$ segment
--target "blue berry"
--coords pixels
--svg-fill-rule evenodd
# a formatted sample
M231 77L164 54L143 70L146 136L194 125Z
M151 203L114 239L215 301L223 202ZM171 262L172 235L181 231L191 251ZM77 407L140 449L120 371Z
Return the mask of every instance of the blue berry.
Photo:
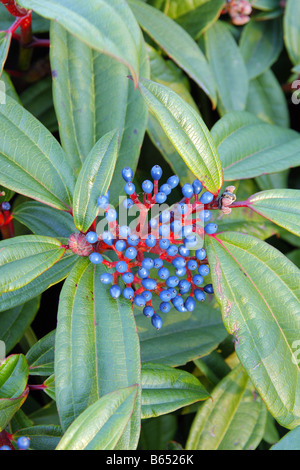
M210 223L206 225L204 229L207 234L213 234L217 231L218 227L217 225L213 223Z
M135 303L137 307L145 307L146 301L146 299L141 295L135 295L134 299L134 303Z
M212 284L208 284L204 287L204 291L209 294L213 294L214 292Z
M164 224L159 227L159 235L164 238L169 237L170 235L170 229L169 225L166 225Z
M151 291L151 290L155 290L157 286L157 283L155 279L147 278L142 280L142 284L144 288Z
M89 257L90 261L94 264L101 264L103 262L103 258L99 253L95 252L94 252L89 255Z
M156 229L157 228L159 224L159 220L154 218L152 219L150 219L149 224L149 225L152 229Z
M132 195L135 191L135 185L133 183L129 182L127 183L126 184L124 188L125 193L128 195Z
M189 250L186 246L182 245L180 245L178 249L179 253L182 257L188 257L189 255Z
M203 302L205 300L205 296L204 292L200 289L195 289L194 294L194 295L196 299L197 300L201 302Z
M162 211L159 217L160 222L163 224L164 224L170 221L171 215L171 213L167 210L163 210L165 211Z
M165 267L163 267L158 270L158 275L161 279L165 280L166 279L169 277L169 270Z
M113 275L109 273L102 273L100 277L100 281L104 284L111 284L113 281Z
M127 243L132 246L137 246L139 242L139 237L135 234L131 234L127 239Z
M127 272L127 265L125 261L119 261L118 263L117 261L116 267L116 271L120 273L124 273Z
M133 178L133 170L130 168L128 167L124 167L122 171L122 175L123 179L127 182L131 182Z
M209 273L209 266L204 264L202 265L200 265L198 269L198 273L202 276L207 276Z
M181 268L176 268L175 271L176 276L181 277L185 275L187 271L185 267L179 267Z
M193 196L194 192L193 186L191 184L187 183L183 185L182 192L183 196L189 199Z
M170 185L168 184L163 184L160 188L160 192L164 192L167 196L168 195L171 193L172 189Z
M181 280L178 286L180 294L184 294L190 291L191 285L189 281L185 280Z
M130 284L132 283L134 279L134 275L130 272L127 272L122 275L122 279L125 284Z
M187 204L183 203L179 203L177 206L177 211L181 214L186 214L188 212L189 208Z
M131 231L131 230L128 226L124 225L125 226L120 226L119 229L119 237L122 238L126 238L130 235Z
M154 260L154 268L157 269L161 268L163 265L163 260L159 258L158 258Z
M124 298L129 299L129 300L133 298L134 294L134 290L132 288L128 287L127 287L123 290L123 294Z
M183 259L185 258L179 257L177 257L172 260L172 265L176 268L181 268L185 267L186 263L187 262Z
M161 204L162 204L166 201L167 197L167 196L165 192L159 192L155 195L155 199L156 203Z
M193 297L191 297L191 296L187 298L184 304L185 308L189 311L191 312L192 311L195 309L196 303Z
M192 279L193 283L198 286L201 286L203 282L203 277L201 275L197 274L198 275L194 275Z
M142 188L144 192L148 194L152 193L153 189L153 183L149 180L145 180L142 184Z
M3 446L2 447L1 445L0 450L9 451L7 450L12 450L9 446L5 445Z
M116 241L115 245L115 249L120 252L124 251L127 245L125 241L123 240L119 240L117 241Z
M193 232L193 226L191 225L186 225L184 226L183 226L180 234L182 238L184 238L192 234Z
M164 302L167 302L171 300L171 293L167 290L169 289L164 289L166 290L161 290L159 294L160 299Z
M105 216L108 221L108 222L112 222L116 220L117 216L117 213L115 209L110 209L106 212Z
M149 270L143 267L140 267L138 271L138 274L141 279L144 279L149 277Z
M177 233L181 230L182 226L182 222L179 220L175 220L171 222L170 227L170 228L173 233Z
M157 242L156 238L151 234L149 234L146 239L145 242L148 247L151 248L155 246Z
M108 231L104 231L102 234L102 238L103 242L107 244L108 245L113 245L114 241L114 237L112 233Z
M174 288L168 288L168 290L167 288L168 292L170 292L171 299L175 298L177 295L177 290Z
M178 252L178 249L176 245L170 245L170 246L167 250L167 254L172 257L176 256Z
M170 311L171 307L170 303L168 302L162 302L160 305L160 310L164 313L168 313Z
M206 252L204 248L202 248L197 250L196 250L195 254L198 260L202 261L203 260L206 258Z
M161 249L166 250L168 249L170 245L170 241L168 239L164 238L163 238L159 240L159 245Z
M195 235L188 235L183 241L184 245L190 248L194 247L197 243L197 239Z
M98 207L103 208L101 209L106 209L109 205L109 201L107 197L105 196L99 196L97 200L97 203Z
M153 307L149 306L146 306L145 308L144 306L143 313L146 317L152 317L154 315L154 311Z
M176 287L178 285L179 281L178 277L176 276L170 276L166 281L166 285L169 287Z
M203 193L200 198L200 202L203 204L209 204L214 199L214 195L206 191L206 192Z
M143 296L146 301L147 302L151 300L152 298L152 293L150 291L146 290L144 291L143 291L141 295Z
M167 184L171 186L172 190L173 189L178 186L179 182L179 179L177 175L175 175L170 177L169 177L167 181Z
M158 165L156 165L152 167L151 171L151 175L154 180L159 180L161 178L162 174L162 170L160 166Z
M194 194L199 194L202 190L203 186L201 182L199 180L195 180L192 184L194 190Z
M184 302L182 298L183 297L181 297L177 295L177 296L172 299L172 303L175 308L177 309L184 306Z
M115 284L116 285L112 285L110 289L110 294L113 299L116 299L120 297L122 291L120 287L119 286Z
M90 231L92 232L87 233L86 238L87 242L91 244L93 244L97 242L98 240L98 236L96 232Z
M123 207L126 209L130 209L133 205L133 201L130 199L125 199L123 202Z
M144 258L142 262L142 266L147 269L152 269L154 267L154 263L153 259L149 258Z
M202 222L208 222L211 218L211 212L208 210L204 210L200 212L199 217Z
M130 247L126 249L125 253L125 257L131 260L135 259L137 255L137 251L135 247L131 246Z
M154 314L151 318L151 322L154 327L158 330L162 327L163 322L160 316L156 314Z
M187 268L191 271L195 270L196 268L197 270L198 263L197 265L197 261L193 260L189 260L187 263Z
M9 202L4 202L1 204L2 210L7 211L9 211L11 208L11 206Z

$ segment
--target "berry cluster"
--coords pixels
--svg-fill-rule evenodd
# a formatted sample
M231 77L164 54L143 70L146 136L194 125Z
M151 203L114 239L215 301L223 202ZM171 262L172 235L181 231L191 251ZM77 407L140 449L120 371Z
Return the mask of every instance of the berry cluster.
M30 438L28 437L23 436L18 438L16 443L19 450L28 450L30 446ZM4 445L0 447L0 450L12 450L10 446L6 445Z
M77 253L88 257L93 264L102 264L114 269L113 273L103 273L99 280L104 284L111 285L109 291L112 298L116 299L122 296L143 310L144 315L151 318L152 325L159 330L162 325L162 318L154 310L152 303L153 293L161 300L159 308L162 313L168 313L173 305L178 312L193 311L196 305L196 301L203 302L207 294L213 294L213 285L205 283L205 277L210 273L205 250L202 246L205 233L211 235L217 231L217 224L210 222L211 214L209 207L214 202L214 195L204 190L200 181L196 180L191 184L185 184L182 188L182 200L168 209L161 210L161 204L165 203L172 190L179 185L179 177L171 176L164 184L158 186L163 173L159 165L155 165L151 171L152 181L146 180L142 183L143 201L140 200L133 183L133 171L128 167L123 169L122 174L125 184L124 190L128 197L123 201L123 207L127 211L135 204L139 211L139 219L134 231L127 225L120 226L117 221L118 216L117 211L109 205L109 193L98 197L97 204L104 212L109 229L99 235L92 230L85 234L73 234L69 240L69 248L76 246ZM104 254L108 250L116 252L118 260L114 262L108 261ZM153 215L153 208L159 206L157 213L148 221L149 210ZM196 249L200 239L202 248ZM123 282L123 288L119 282L120 277ZM80 243L80 253L77 249Z

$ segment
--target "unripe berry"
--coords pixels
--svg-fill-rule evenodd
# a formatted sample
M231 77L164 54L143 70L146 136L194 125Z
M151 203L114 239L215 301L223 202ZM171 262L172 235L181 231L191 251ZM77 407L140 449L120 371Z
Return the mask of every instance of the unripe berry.
M84 234L80 233L74 233L70 235L68 242L68 246L71 251L79 256L88 256L92 253L93 249L93 248L90 243L86 240L86 236Z

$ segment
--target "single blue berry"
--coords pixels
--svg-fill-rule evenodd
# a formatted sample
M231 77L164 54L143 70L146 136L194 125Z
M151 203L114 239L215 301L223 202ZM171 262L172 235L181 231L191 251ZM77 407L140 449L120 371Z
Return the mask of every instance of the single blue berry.
M171 293L167 290L169 289L164 289L166 290L161 290L159 294L160 299L164 302L167 302L171 300Z
M161 204L162 204L166 201L167 197L167 196L165 192L159 192L155 195L155 199L156 203Z
M134 294L134 290L132 288L128 287L126 287L123 291L123 297L130 300L131 299L133 298Z
M211 212L208 210L204 210L200 212L199 217L202 222L208 222L211 218Z
M148 194L152 193L153 189L153 183L149 180L145 180L142 184L142 189L144 192Z
M159 235L164 238L169 237L170 235L170 227L171 226L167 225L164 224L159 227Z
M210 223L206 225L204 229L207 234L212 234L216 233L216 232L218 228L218 226L214 223Z
M1 205L2 210L7 211L9 211L11 208L11 206L9 202L3 202Z
M184 302L182 297L177 295L178 296L176 296L171 300L173 305L176 309L184 306Z
M142 280L142 284L144 288L151 291L151 290L155 290L157 286L157 283L155 279L147 278Z
M90 261L94 264L101 264L103 262L103 258L99 253L95 252L94 252L89 255L89 257Z
M108 222L112 222L116 220L117 216L117 213L115 209L110 209L106 212L105 216Z
M130 199L125 199L123 202L123 207L126 209L130 209L133 205L133 201Z
M179 282L178 286L180 294L182 294L182 295L186 293L191 289L191 285L190 282L184 279Z
M162 327L163 322L160 316L156 314L154 314L151 318L151 322L154 327L158 330Z
M149 276L149 270L143 267L140 267L138 271L138 276L142 279L148 278Z
M124 188L125 193L128 195L132 195L135 191L135 185L133 183L129 182L127 183L126 184Z
M9 446L5 445L3 446L1 446L0 449L1 450L7 451L10 450L8 451L12 450Z
M160 308L161 312L166 313L168 313L169 312L171 308L171 304L168 302L164 302L160 303Z
M170 241L168 239L164 238L163 238L159 240L159 246L162 250L166 250L168 249L170 245Z
M152 317L154 315L154 311L153 307L149 306L146 306L145 308L144 306L143 313L146 317Z
M197 274L193 276L192 280L195 285L200 286L202 285L203 281L203 277L201 275Z
M87 233L86 235L86 239L88 243L93 244L97 242L98 240L98 236L96 232L90 231L92 232Z
M178 253L178 249L176 245L170 245L170 246L167 250L167 254L172 257L176 256Z
M116 267L116 271L120 273L124 273L127 272L127 263L124 261L119 261L118 263L117 261Z
M123 240L117 240L115 244L115 249L119 252L121 252L125 250L127 245L125 241Z
M135 259L137 255L137 251L135 247L134 246L130 246L130 247L126 249L125 253L125 257L131 260Z
M145 307L146 303L146 299L141 295L135 295L134 299L134 303L135 303L137 307Z
M192 234L193 232L193 226L191 225L187 225L183 226L181 231L180 234L181 237L184 238Z
M183 259L185 258L179 257L177 257L172 260L172 265L176 268L181 268L185 267L186 263L187 262Z
M212 284L208 284L204 287L204 291L209 294L213 294L214 292Z
M182 245L180 245L178 249L179 253L182 257L188 257L189 255L189 250L186 246Z
M131 228L125 225L124 226L120 226L119 229L119 237L122 238L127 239L127 238L131 233Z
M144 258L142 262L142 266L145 268L150 270L151 269L154 267L154 262L152 258Z
M195 298L200 302L203 302L205 300L205 296L204 292L200 289L195 289L194 294Z
M170 227L171 231L174 233L178 233L182 228L182 222L179 220L175 220L171 222Z
M107 244L108 245L113 245L114 241L114 236L111 232L107 231L104 231L102 234L102 238L103 242Z
M202 276L203 276L203 277L208 275L209 273L209 266L204 264L202 265L200 265L198 269L198 273Z
M185 267L178 267L180 268L176 268L175 271L176 276L181 277L185 276L185 275L187 271Z
M97 200L97 205L102 209L107 209L107 208L109 205L109 201L107 197L105 196L99 196Z
M159 219L162 224L164 224L170 221L171 215L171 213L167 210L165 210L160 213Z
M183 203L179 203L176 208L179 213L182 214L186 214L188 212L189 208L187 204Z
M186 183L182 188L182 192L183 196L189 199L194 195L194 190L192 185L188 183Z
M163 260L159 258L156 258L154 261L154 268L157 269L161 268L163 265Z
M155 246L157 242L156 238L151 234L149 234L146 239L145 242L148 247L151 248Z
M189 296L186 300L184 304L185 308L189 311L191 312L192 311L195 309L196 303L193 297Z
M130 284L132 283L134 279L134 275L130 272L127 272L122 275L122 279L125 284Z
M168 292L170 292L171 299L175 298L177 295L177 290L174 288L168 288L168 290L167 288Z
M116 284L111 286L110 291L109 291L112 298L115 299L119 298L122 292L121 288L117 285Z
M129 235L127 239L127 243L132 246L137 246L139 243L139 238L136 234L132 234L130 235Z
M198 260L202 261L203 260L206 258L206 250L203 248L196 250L195 254Z
M113 281L113 275L109 273L102 273L100 277L100 282L104 284L111 284Z
M156 165L152 167L151 172L151 176L153 179L154 180L159 180L161 178L162 174L162 170L160 166L158 165Z
M197 270L198 263L197 265L197 261L193 260L189 260L187 263L187 268L191 271L195 270L196 268Z
M152 219L150 219L149 224L149 225L152 229L156 229L157 228L159 224L159 220L154 218Z
M209 204L214 199L214 195L206 191L206 192L203 193L200 198L200 202L203 204Z
M144 291L143 291L141 295L143 296L147 303L148 302L152 299L152 293L150 291L146 290Z
M167 181L167 184L170 185L172 189L173 189L178 186L179 182L179 177L176 175L172 175L174 176L169 177Z
M197 244L197 239L195 235L188 235L183 241L183 242L188 248L192 248L196 246Z
M194 190L194 194L199 194L202 190L203 186L201 182L198 180L194 180L194 182L192 184Z
M178 285L179 281L178 277L176 276L171 276L167 279L166 280L166 285L169 287L176 287Z
M160 192L164 192L167 196L168 195L171 193L172 189L170 185L168 184L163 184L160 188Z
M166 279L169 277L169 270L165 267L163 267L158 270L158 275L161 279L165 280Z
M127 182L131 182L133 178L133 170L130 168L128 167L124 167L122 171L122 175L123 179Z

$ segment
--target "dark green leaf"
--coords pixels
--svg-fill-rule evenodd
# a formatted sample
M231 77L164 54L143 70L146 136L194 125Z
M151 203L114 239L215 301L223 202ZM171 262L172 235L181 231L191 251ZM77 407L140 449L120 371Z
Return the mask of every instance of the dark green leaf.
M19 437L25 436L30 438L30 449L35 450L54 450L58 444L62 435L62 431L60 426L56 425L38 425L34 426L28 427L18 430L14 435L15 440Z
M12 34L8 34L4 31L0 31L0 78L6 61L12 37Z
M220 15L220 14L226 3L225 0L215 0L213 1L207 1L199 5L199 6L176 18L176 22L188 32L193 38L197 39L208 29L216 22Z
M54 373L54 352L55 330L49 333L32 346L26 355L26 357L29 367L29 374L34 375L49 376Z
M297 67L300 63L300 25L299 21L300 9L300 5L299 1L295 0L287 0L284 13L284 38L286 47L290 58L293 64Z
M270 450L284 450L289 451L296 450L300 450L300 426L298 426L298 427L287 433L278 443L273 446Z

